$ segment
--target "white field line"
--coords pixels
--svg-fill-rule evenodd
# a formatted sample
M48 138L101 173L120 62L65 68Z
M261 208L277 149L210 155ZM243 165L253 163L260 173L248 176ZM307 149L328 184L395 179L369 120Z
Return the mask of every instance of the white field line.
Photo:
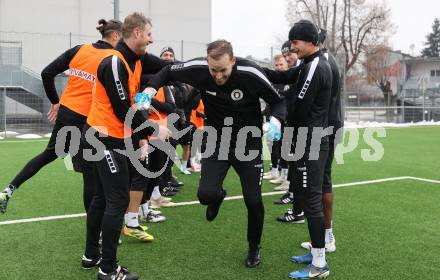
M415 177L409 177L409 179L420 181L424 182L433 183L440 184L440 180L435 180L423 178Z
M86 213L82 213L80 214L71 214L65 215L51 216L34 218L24 219L13 220L0 222L0 225L16 224L23 223L37 222L42 221L46 221L64 219L75 218L82 217L86 216Z
M44 138L42 139L38 139L22 140L0 140L0 144L3 143L24 143L41 142L48 142L49 140L49 138Z
M425 182L430 183L440 184L440 180L435 180L423 178L407 176L403 176L399 177L394 177L372 180L361 181L355 182L350 183L338 184L333 185L333 188L338 188L354 186L365 185L394 181L407 180L412 180ZM73 218L84 217L86 216L86 213L82 213L78 214L60 215L25 219L12 220L0 222L0 225L5 225L26 223L35 222L56 220ZM176 203L176 206L196 205L199 204L199 201L190 201L188 202L182 202ZM261 194L264 196L278 195L286 192L282 191L277 191L275 192L268 192ZM226 197L225 200L236 200L244 198L240 195L241 196L234 196Z

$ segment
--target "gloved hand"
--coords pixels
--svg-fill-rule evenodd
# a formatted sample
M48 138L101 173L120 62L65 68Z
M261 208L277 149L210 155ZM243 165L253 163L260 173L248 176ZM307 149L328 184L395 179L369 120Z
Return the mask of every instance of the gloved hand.
M134 97L134 101L138 110L148 110L149 106L150 108L152 98L149 94L142 92L141 93L137 93Z
M148 87L144 89L143 92L144 93L148 94L152 97L153 97L157 94L157 90L155 90L155 89L151 87Z
M277 141L281 139L281 124L275 117L271 117L269 122L266 122L263 126L263 132L266 133L266 136L268 140L273 141Z
M146 110L150 107L152 98L156 95L157 91L154 88L149 87L145 88L143 92L135 94L134 101L136 105L138 110Z

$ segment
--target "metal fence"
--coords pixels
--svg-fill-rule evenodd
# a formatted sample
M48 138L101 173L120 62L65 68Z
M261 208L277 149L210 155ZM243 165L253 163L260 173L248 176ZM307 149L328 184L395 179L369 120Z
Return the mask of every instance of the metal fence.
M11 67L7 68L3 67L0 71L0 131L3 131L3 137L8 136L7 131L11 134L16 133L20 134L25 133L44 134L52 131L52 125L47 121L46 114L49 110L50 104L45 95L41 80L37 74L28 69ZM56 78L56 86L60 91L66 82L66 76L61 76Z
M367 122L406 123L426 121L440 121L440 106L434 107L406 106L401 106L385 107L381 106L371 107L353 107L345 107L345 120L348 121L357 123L362 121Z
M345 119L352 122L369 121L395 123L407 123L425 121L440 121L440 94L435 91L430 91L414 90L412 94L408 94L402 90L402 91L392 97L387 103L381 91L377 90L377 92L346 92L343 99L345 106ZM390 102L391 106L386 105Z
M0 137L7 137L16 133L32 133L41 135L52 131L52 125L48 123L46 115L50 106L43 88L40 75L41 70L57 56L73 46L98 40L98 36L81 35L70 33L63 34L8 32L0 31ZM345 107L345 120L350 121L400 122L415 122L425 120L439 120L440 110L440 95L436 92L418 92L397 98L391 107L386 107L382 94L377 90L376 94L356 92L345 92L342 99ZM149 47L149 52L158 55L164 46L171 46L175 51L176 59L184 60L205 55L206 43L182 41L157 41ZM245 46L233 46L238 56L249 57L261 65L266 66L271 64L270 58L279 53L279 47ZM56 86L60 94L66 83L66 76L61 75L56 78ZM344 85L345 76L342 76L342 85ZM263 59L255 59L256 56ZM336 60L342 60L338 56ZM345 72L341 68L341 73Z
M38 73L49 63L55 58L66 50L80 44L89 43L97 41L101 37L69 33L64 34L44 33L36 33L8 32L0 31L0 40L4 45L8 42L18 42L21 46L22 65ZM170 46L175 50L176 58L183 60L204 55L206 44L199 42L177 41L157 41L149 47L149 52L158 55L163 47ZM0 53L0 65L8 57ZM3 46L2 48L4 52L12 52Z
M70 33L37 33L0 31L0 137L7 137L11 135L29 133L41 135L52 131L52 125L47 120L46 115L49 109L50 105L43 88L40 74L41 70L58 56L68 49L77 45L96 41L100 38L98 35L94 36ZM175 51L176 59L185 60L206 55L206 43L202 42L156 40L153 44L148 47L148 53L159 55L162 48L170 45ZM257 61L260 65L269 66L271 56L279 52L279 47L264 47L240 46L237 55L242 56L249 55L266 58ZM66 76L61 75L56 78L56 85L59 93L61 93L66 82Z

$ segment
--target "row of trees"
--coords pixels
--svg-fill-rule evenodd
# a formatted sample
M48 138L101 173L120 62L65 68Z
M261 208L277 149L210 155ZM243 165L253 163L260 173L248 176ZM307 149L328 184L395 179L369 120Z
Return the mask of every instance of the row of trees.
M285 0L287 3L286 18L290 26L300 19L309 19L318 26L327 30L328 34L326 44L330 51L337 56L342 57L345 65L345 71L348 72L357 65L363 64L363 60L373 53L389 48L388 43L388 39L393 33L395 28L390 19L390 11L385 2L379 3L375 1L367 0ZM432 32L427 35L427 41L421 55L427 57L440 57L440 21L437 17L432 26Z
M358 0L286 0L287 4L286 19L291 26L300 19L309 19L319 27L327 30L326 47L338 58L344 69L347 76L347 87L355 87L355 84L359 82L359 77L369 84L373 83L376 84L383 94L386 104L391 105L392 101L390 97L392 97L391 84L387 77L385 69L385 57L387 48L387 40L394 30L394 26L390 21L390 11L385 2L379 3L374 1Z
M393 30L393 26L389 19L390 17L390 11L385 3L377 3L373 1L366 2L365 0L286 0L287 4L286 19L291 26L300 19L309 19L321 28L327 29L327 36L326 45L331 52L342 59L345 66L344 68L346 72L350 71L364 59L370 50L374 49L379 45L386 45L386 41Z
M395 28L390 19L390 10L384 2L369 0L285 0L287 3L286 18L290 26L301 19L309 19L319 27L327 30L326 46L340 61L347 76L347 82L356 81L361 77L369 84L374 84L380 89L384 96L385 104L394 106L396 93L393 94L389 77L389 56L391 49L388 44L388 39L394 32ZM438 57L440 52L440 22L437 18L432 25L433 31L427 37L426 47L422 52L422 56L429 57Z

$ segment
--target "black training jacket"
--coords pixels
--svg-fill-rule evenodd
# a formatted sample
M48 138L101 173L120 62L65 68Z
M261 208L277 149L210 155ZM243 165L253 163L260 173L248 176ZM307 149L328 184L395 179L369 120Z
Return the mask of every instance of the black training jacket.
M324 55L321 51L319 51L304 59L300 66L291 68L286 71L274 71L265 69L271 81L278 83L290 84L294 81L296 81L293 92L296 96L294 106L288 108L287 122L289 126L293 126L295 130L293 141L296 139L298 128L303 127L308 128L307 141L306 149L310 148L313 128L326 128L328 124L329 107L331 94L332 82L332 72L329 63ZM321 149L328 146L328 137L323 137L321 141Z
M221 86L216 85L212 77L209 72L206 58L197 58L190 61L166 67L149 81L147 85L157 89L169 81L178 81L189 84L201 91L205 109L206 121L206 125L221 129L224 125L224 119L231 116L233 120L233 130L236 131L245 126L255 126L261 128L262 124L262 117L260 106L259 98L261 98L271 105L272 110L271 115L283 120L281 97L268 80L263 71L258 65L246 59L238 58L236 63L233 68L231 75L226 83Z
M113 68L112 59L113 56L109 56L102 61L98 67L97 78L104 87L108 96L113 109L113 111L120 121L125 122L126 114L131 110L130 98L121 99L115 79L114 73L117 73L126 96L129 96L128 83L128 72L124 63L117 57L116 69ZM136 63L141 57L134 53L124 42L119 42L115 49L121 52L132 71L134 71ZM142 124L147 121L145 112L140 111L136 111L130 127L134 130ZM107 147L116 148L123 148L123 141L112 137L106 137L101 139ZM146 138L147 136L152 134L157 125L150 121L148 121L149 126L137 133L140 138Z

